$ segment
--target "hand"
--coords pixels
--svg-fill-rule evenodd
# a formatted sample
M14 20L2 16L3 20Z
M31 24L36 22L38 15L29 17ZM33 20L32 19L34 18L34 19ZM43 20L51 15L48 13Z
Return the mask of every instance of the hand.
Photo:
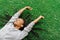
M29 10L31 10L33 9L29 6L24 7Z
M44 19L44 16L39 16L40 19Z
M44 16L40 16L32 22L37 23L40 19L44 18Z
M18 13L20 13L21 14L24 10L29 9L27 10L31 10L33 9L29 6L27 6L23 8L18 11Z

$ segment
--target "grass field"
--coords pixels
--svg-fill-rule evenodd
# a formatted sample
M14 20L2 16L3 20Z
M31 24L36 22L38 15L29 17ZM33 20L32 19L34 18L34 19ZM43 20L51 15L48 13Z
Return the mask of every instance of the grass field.
M13 15L16 11L17 9L17 11L22 8L26 6L30 6L34 9L32 11L28 11L32 14L30 15L34 15L31 17L34 19L38 17L40 15L42 15L46 18L43 20L39 21L37 25L33 26L36 27L37 27L45 29L47 31L40 31L42 30L36 31L34 31L38 33L40 37L39 40L60 40L60 23L59 25L60 21L60 0L0 0L0 15L5 15L3 14L7 12L11 15ZM29 34L30 35L32 40L37 40L36 37L33 36ZM1 25L0 28L2 27ZM25 40L27 40L26 38ZM42 22L44 23L41 23Z

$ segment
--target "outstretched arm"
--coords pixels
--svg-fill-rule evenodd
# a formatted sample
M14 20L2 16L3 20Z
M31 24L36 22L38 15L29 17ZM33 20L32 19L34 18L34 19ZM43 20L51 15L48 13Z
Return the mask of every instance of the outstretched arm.
M27 6L21 9L15 14L14 14L10 20L9 21L9 22L13 22L21 15L23 11L27 9L29 10L33 9L31 7Z
M20 34L19 36L20 40L27 36L28 34L32 29L32 28L35 24L36 23L42 18L45 18L43 16L39 16L38 18L33 21L26 27L24 29Z
M40 16L32 22L37 23L40 19L44 18L44 16Z
M25 31L30 32L32 28L37 22L43 18L45 17L43 16L39 16L38 18L33 21L25 28L24 29Z

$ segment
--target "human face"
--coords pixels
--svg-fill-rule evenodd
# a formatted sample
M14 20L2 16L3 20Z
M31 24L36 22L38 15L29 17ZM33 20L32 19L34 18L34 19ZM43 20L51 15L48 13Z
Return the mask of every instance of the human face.
M21 28L22 26L23 28L24 20L20 18L19 18L15 20L17 21L14 22L14 25Z

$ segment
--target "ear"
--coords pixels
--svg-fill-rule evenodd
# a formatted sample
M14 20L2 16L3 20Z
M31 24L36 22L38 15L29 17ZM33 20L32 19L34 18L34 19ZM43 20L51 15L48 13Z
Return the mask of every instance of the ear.
M23 27L23 25L20 26Z

